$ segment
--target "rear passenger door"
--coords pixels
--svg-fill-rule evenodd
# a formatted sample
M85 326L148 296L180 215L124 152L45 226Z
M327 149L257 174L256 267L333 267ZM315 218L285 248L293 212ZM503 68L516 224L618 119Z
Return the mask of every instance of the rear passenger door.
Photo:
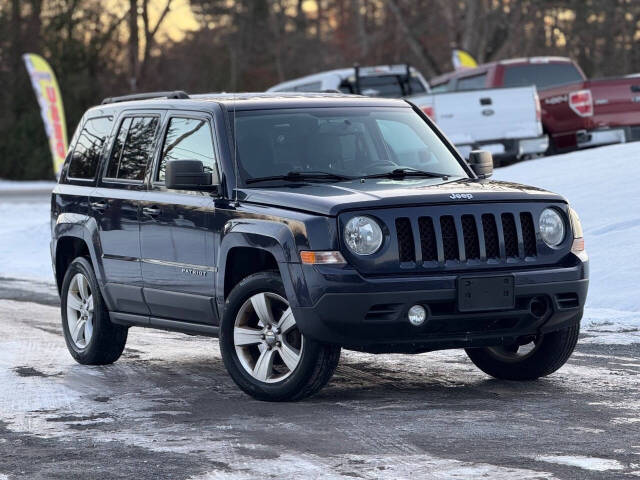
M142 295L142 282L139 227L139 216L140 200L146 189L144 182L148 166L153 155L161 114L157 112L149 113L135 112L120 118L118 129L98 187L91 193L89 201L91 214L97 223L104 282L108 302L112 310L119 312L148 315L148 311Z
M217 178L217 156L212 117L204 113L171 111L163 129L161 146L149 189L141 208L141 246L144 295L152 317L159 319L176 320L207 324L217 324L214 288L214 223L215 207L214 198L207 192L167 190L164 183L166 163L171 160L198 160L203 162L205 170L213 173L213 177Z

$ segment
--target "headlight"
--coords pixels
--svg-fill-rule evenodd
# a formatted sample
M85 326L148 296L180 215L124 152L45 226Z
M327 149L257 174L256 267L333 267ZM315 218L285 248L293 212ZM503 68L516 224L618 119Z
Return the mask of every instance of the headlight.
M565 234L565 227L563 219L557 210L550 208L546 208L541 214L539 220L539 229L542 238L546 244L552 247L558 246L564 240Z
M383 237L382 231L379 225L373 218L365 216L357 216L348 221L344 229L344 235L346 244L353 253L360 255L370 255L378 251L382 243Z

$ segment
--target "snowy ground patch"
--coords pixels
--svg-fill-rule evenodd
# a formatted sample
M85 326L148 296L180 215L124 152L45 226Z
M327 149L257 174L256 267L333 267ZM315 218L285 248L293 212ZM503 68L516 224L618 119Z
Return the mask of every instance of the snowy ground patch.
M574 152L520 163L496 171L494 178L542 187L564 195L580 216L583 226L587 251L590 258L590 288L586 306L640 312L640 296L635 293L640 282L640 261L638 255L640 244L640 211L636 205L639 197L637 179L640 174L640 142Z
M51 236L50 229L50 204L47 197L43 196L40 200L26 202L21 198L4 197L0 195L0 277L32 279L53 282L53 276L49 246Z
M623 311L611 309L587 308L582 319L581 330L584 336L579 342L584 343L611 344L623 345L636 344L640 343L640 315L636 312Z
M577 467L587 470L600 472L614 470L623 470L624 466L618 461L614 460L599 458L579 456L562 456L547 455L535 457L535 459L539 461Z
M35 191L52 191L56 184L55 182L47 181L16 181L4 180L0 179L0 191L18 191L22 192Z

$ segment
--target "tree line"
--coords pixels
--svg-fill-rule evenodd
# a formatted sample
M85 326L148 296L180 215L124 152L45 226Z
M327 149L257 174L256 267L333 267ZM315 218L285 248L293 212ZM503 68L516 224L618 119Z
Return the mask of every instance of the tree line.
M190 92L234 91L260 91L280 81L326 69L350 66L408 62L422 71L427 78L451 70L451 48L463 48L481 62L531 55L561 55L575 58L591 78L640 72L639 26L640 0L205 0L187 0L199 27L175 41L162 34L177 0L0 0L0 178L23 179L53 178L49 150L39 112L21 57L26 52L43 54L58 75L70 137L84 110L105 97L139 91L180 89Z

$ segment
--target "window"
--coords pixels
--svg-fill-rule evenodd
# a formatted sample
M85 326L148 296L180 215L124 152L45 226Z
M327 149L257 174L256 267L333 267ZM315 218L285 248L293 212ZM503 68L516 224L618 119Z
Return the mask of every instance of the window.
M446 82L434 85L432 83L431 88L431 93L437 93L446 92L450 90L452 85L452 81L448 81Z
M157 180L164 181L165 177L166 162L173 160L198 160L203 163L204 171L214 173L215 161L213 142L211 131L209 124L206 120L189 118L181 118L175 117L170 119L164 142L162 156L157 176Z
M406 166L422 169L430 170L429 165L430 161L435 161L437 164L437 159L432 159L431 149L414 129L411 124L400 121L388 119L377 119L377 123L379 127L387 147L390 149L391 157L394 161Z
M453 155L424 120L410 108L374 107L331 108L259 110L238 112L235 124L237 142L238 166L241 180L245 181L297 172L301 174L321 172L355 178L375 174L383 174L402 167L423 169L437 174L466 177L466 173ZM330 178L326 181L336 181Z
M318 81L318 82L309 83L301 85L298 86L294 88L295 91L306 92L319 92L321 91L322 83Z
M146 168L152 153L153 143L158 123L158 117L146 116L144 117L125 118L121 125L113 147L107 171L106 177L115 179L143 181Z
M487 74L483 72L483 74L471 76L463 78L459 78L457 82L457 90L469 90L484 89L486 84L486 78Z
M579 82L583 81L583 77L577 68L571 63L566 62L564 63L534 64L517 65L505 67L503 86L508 87L527 86L534 85L538 88L543 88L570 83Z
M70 178L81 179L93 179L95 175L104 143L108 134L110 133L112 121L111 117L102 117L87 120L77 139L71 159L67 176Z
M363 95L392 98L396 98L410 94L406 80L406 76L402 75L383 75L381 76L364 76L360 77L360 89ZM417 78L410 78L411 93L414 94L425 92L425 88Z

